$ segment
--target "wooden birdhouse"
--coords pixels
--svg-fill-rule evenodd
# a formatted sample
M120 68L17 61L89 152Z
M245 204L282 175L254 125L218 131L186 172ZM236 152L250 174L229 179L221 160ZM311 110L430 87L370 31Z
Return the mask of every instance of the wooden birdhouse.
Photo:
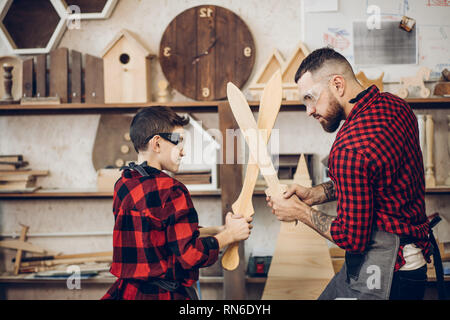
M127 30L121 30L103 51L105 94L105 103L141 103L151 101L150 68L151 60L154 56L138 39L137 37Z

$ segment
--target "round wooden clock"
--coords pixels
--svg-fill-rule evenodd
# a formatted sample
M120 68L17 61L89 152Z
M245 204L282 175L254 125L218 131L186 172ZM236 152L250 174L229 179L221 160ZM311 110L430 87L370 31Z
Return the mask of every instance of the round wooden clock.
M250 31L242 19L229 10L218 6L205 5L195 7L182 12L170 22L163 35L160 44L160 61L163 72L172 87L184 95L195 100L220 100L226 98L226 84L231 81L241 89L246 82L252 71L255 60L255 45Z

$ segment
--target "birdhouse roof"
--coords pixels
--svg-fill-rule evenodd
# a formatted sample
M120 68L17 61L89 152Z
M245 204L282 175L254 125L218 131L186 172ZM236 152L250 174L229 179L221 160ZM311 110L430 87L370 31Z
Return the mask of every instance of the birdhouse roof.
M113 48L116 43L124 37L137 49L146 57L152 56L156 56L138 39L139 38L130 31L125 29L122 29L112 40L106 47L101 54L103 58L104 56L108 54L109 51Z

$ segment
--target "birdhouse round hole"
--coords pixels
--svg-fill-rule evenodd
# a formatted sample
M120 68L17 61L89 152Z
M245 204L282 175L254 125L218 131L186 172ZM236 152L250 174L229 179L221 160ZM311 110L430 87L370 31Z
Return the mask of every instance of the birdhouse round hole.
M119 59L122 64L128 64L130 60L130 56L128 54L124 53L120 55Z

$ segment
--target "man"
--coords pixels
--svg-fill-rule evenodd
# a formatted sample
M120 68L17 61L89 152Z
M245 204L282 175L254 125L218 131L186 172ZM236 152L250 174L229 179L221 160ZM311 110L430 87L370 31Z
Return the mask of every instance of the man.
M345 120L337 135L329 156L329 169L331 181L311 188L294 185L290 186L284 196L267 198L268 204L279 220L288 222L298 220L307 225L346 251L344 267L329 283L319 299L353 298L362 299L423 299L426 281L426 263L430 261L429 224L426 217L424 196L425 192L423 161L419 142L417 120L409 105L398 97L388 93L381 93L375 85L365 89L358 82L348 61L340 54L330 48L321 48L313 52L303 60L295 76L302 102L306 106L307 114L320 122L325 131L332 132L338 130L341 120ZM337 200L337 217L331 216L312 208L311 206Z

